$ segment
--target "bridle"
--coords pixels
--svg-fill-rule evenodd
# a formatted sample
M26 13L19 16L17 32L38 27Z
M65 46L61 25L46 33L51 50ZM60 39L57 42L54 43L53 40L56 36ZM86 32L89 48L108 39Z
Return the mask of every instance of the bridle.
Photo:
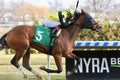
M96 23L92 23L92 22L94 19L87 13L85 13L84 20L84 24L79 24L75 23L79 17L81 15L79 14L80 15L75 15L73 19L74 19L74 21L73 25L80 26L82 26L82 28L91 28L92 30L93 25L97 24Z
M85 25L84 23L85 28L92 28L94 26L92 25L97 25L97 23L93 23L94 19L87 13L86 12L85 19Z
M95 30L98 32L101 32L101 28L102 30L101 26L98 25L98 23L96 23L94 19L87 13L84 13L84 24L82 24L76 23L76 22L80 16L81 15L83 14L80 14L76 13L76 15L74 17L74 21L73 25L80 26L82 27L80 28L85 28ZM98 26L94 28L94 25Z

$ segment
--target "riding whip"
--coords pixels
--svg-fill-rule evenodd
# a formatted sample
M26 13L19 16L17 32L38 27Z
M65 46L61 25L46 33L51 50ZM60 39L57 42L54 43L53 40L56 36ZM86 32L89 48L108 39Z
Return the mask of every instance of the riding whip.
M79 0L77 0L75 12L77 10L79 2Z
M79 0L77 0L76 9L77 9L79 2Z

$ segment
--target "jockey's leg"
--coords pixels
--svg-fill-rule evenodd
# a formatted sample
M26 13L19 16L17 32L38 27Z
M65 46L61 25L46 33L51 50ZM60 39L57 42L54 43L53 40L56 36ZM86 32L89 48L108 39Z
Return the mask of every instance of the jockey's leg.
M44 22L44 25L47 27L52 28L56 28L51 32L50 37L56 37L56 33L60 28L60 26L57 26L61 24L61 23L57 21L53 21L47 18L46 18Z
M51 32L50 37L57 37L57 34L56 36L57 32L61 29L60 28L59 26L56 26L54 30Z

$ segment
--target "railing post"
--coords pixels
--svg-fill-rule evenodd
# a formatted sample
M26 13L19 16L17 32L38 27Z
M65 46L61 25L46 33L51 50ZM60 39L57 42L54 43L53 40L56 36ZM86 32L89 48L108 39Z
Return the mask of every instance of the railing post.
M47 59L48 65L48 69L50 69L50 55L47 55ZM49 72L48 75L48 80L51 80L51 77Z

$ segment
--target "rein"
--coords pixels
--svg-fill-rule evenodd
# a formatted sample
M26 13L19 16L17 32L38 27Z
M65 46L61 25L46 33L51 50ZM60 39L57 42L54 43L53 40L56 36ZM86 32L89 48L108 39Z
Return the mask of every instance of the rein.
M72 24L78 26L83 26L80 24Z
M92 27L92 25L95 25L91 23L91 20L92 19L91 16L89 14L86 14L84 17L85 18L85 21L83 25L82 24L76 24L76 23L73 23L73 25L76 25L76 26L84 26L84 28L89 28ZM77 19L75 19L75 22ZM75 18L76 18L76 17Z

